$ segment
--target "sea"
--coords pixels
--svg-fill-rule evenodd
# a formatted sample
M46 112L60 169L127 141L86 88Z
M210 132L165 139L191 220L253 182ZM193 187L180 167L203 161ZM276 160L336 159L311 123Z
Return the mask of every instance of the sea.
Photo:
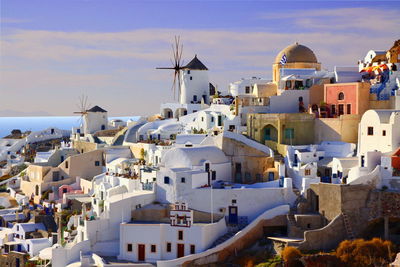
M70 130L74 127L78 127L81 123L81 116L33 116L31 117L0 117L0 139L10 134L13 129L18 129L23 132L28 131L37 131L46 129L52 127L64 130ZM109 120L115 119L119 119L125 121L131 120L136 122L141 116L123 116L121 117L109 117Z

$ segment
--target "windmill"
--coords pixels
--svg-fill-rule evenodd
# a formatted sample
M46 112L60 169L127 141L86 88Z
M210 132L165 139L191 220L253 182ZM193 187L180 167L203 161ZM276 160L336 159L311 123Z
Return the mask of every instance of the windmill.
M88 97L83 94L79 98L79 104L78 102L77 106L80 111L74 112L72 113L76 114L80 114L80 117L78 119L79 124L82 125L83 120L83 116L87 114L87 110L90 105L90 103L88 106Z
M173 61L171 58L172 67L158 67L155 69L163 69L174 70L174 77L172 86L172 90L174 95L174 99L175 99L175 95L177 83L176 80L178 80L178 100L181 93L181 87L180 72L183 68L182 54L183 48L183 44L180 43L180 36L175 36L175 41L173 45L172 43Z

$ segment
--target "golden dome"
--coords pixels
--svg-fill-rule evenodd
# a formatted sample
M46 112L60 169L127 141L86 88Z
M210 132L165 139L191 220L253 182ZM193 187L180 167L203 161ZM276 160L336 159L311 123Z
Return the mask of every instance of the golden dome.
M301 45L296 42L295 44L290 45L282 50L277 56L274 63L280 63L280 62L282 58L283 54L285 54L287 59L287 63L303 62L306 63L318 63L317 58L314 53L311 49L303 45Z

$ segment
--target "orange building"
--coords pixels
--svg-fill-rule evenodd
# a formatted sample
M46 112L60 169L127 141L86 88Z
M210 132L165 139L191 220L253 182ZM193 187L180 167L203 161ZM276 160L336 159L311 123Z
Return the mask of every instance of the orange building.
M400 170L400 146L392 156L391 159L392 157L392 167L395 169Z

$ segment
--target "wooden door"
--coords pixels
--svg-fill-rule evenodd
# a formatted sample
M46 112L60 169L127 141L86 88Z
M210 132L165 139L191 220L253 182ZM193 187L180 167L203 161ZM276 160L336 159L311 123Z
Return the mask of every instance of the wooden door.
M177 244L177 258L183 257L184 255L184 244Z
M138 261L145 261L145 245L143 244L138 244Z

